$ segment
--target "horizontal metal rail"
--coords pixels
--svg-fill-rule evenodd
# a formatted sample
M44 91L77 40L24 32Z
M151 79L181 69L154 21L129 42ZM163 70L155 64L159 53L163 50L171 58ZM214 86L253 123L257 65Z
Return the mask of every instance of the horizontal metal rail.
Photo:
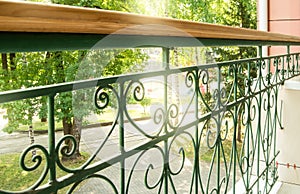
M126 82L132 80L138 80L143 78L147 78L159 76L169 76L173 74L186 73L192 71L199 70L199 71L208 69L217 68L228 67L232 66L236 64L249 63L258 63L262 61L274 59L281 59L282 61L286 60L291 57L299 58L300 57L298 53L288 54L283 55L271 56L260 58L245 59L223 62L212 64L194 65L194 66L175 68L166 70L152 71L123 75L113 76L101 78L95 78L87 80L83 80L70 82L43 86L10 91L0 92L0 103L11 102L16 100L20 100L28 98L32 98L40 96L46 96L53 93L57 93L68 92L88 88L100 86L104 86L118 82L119 83ZM298 76L296 69L285 69L285 74L290 73L294 76ZM282 84L285 80L284 78L279 76L285 75L278 72L276 74L281 82L275 84ZM294 59L297 63L298 67L298 60ZM278 70L282 72L280 68Z

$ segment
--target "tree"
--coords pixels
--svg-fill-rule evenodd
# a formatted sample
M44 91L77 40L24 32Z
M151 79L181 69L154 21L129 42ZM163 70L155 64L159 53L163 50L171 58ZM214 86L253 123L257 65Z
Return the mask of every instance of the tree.
M77 58L72 58L72 56L67 56L66 53L53 57L59 63L55 66L58 72L57 74L58 78L62 78L62 82L95 78L102 76L119 75L128 72L134 72L139 70L143 67L142 63L148 57L140 51L140 50L127 49L120 52L120 50L105 50L85 52L87 51L80 51L76 54ZM60 94L57 99L58 102L55 109L59 111L58 115L58 119L63 122L64 135L71 134L75 137L77 144L77 148L73 157L77 157L80 156L79 147L81 136L82 125L84 117L90 114L91 111L98 112L93 105L93 97L94 91L90 89L86 89L84 90L79 90ZM67 144L71 147L71 142L67 140ZM95 61L102 61L102 63L95 63ZM63 60L59 58L63 56ZM64 63L64 66L60 65Z
M121 52L116 50L112 51L105 51L94 53L99 58L107 58L108 64L97 64L96 66L90 67L99 70L93 75L81 75L75 76L80 65L83 55L87 51L67 51L51 52L19 53L16 54L16 67L14 71L1 70L2 81L1 88L2 91L7 90L33 87L41 85L46 85L73 81L77 79L86 79L99 76L117 75L127 72L140 70L143 66L141 64L148 57L139 50L128 49ZM86 101L84 95L86 91L77 91L75 92L68 92L57 95L55 107L56 111L56 120L63 122L64 134L70 134L74 135L79 145L83 118L95 109L91 99ZM45 97L38 97L40 98L22 100L2 105L2 107L8 110L7 116L10 122L5 130L10 132L16 129L20 124L32 126L33 116L38 115L42 118L46 118L47 110L46 101ZM78 102L76 106L87 107L85 108L78 108L74 111L74 102ZM79 146L74 157L76 157L80 155ZM17 82L13 80L18 80Z
M228 1L222 0L204 0L200 1L188 0L169 0L169 5L167 9L168 15L174 18L191 20L194 21L204 22L220 24L231 26L256 29L256 0L232 0ZM224 47L222 48L213 48L213 52L217 55L216 61L226 61L256 57L257 53L256 48L250 47ZM238 89L237 99L238 98L245 94L245 80L247 77L246 73L239 74L237 79L239 91ZM241 106L238 113L237 140L242 141L241 127L242 125L242 115L245 107ZM228 94L234 80L232 76L228 76L228 69L222 74L226 78L225 84ZM251 65L251 77L256 78L256 69L255 65ZM209 102L211 94L205 92L204 98ZM210 51L204 48L200 53ZM177 48L176 52L185 52ZM195 53L198 57L198 52L196 49ZM245 70L240 72L246 72Z
M223 13L224 10L222 9L225 2L224 0L203 0L199 1L191 0L169 0L169 4L168 9L169 15L174 18L183 19L200 22L215 23L220 23L221 21L221 17L220 17Z
M122 74L126 72L133 72L141 69L143 61L147 59L146 55L142 53L141 49L129 49L125 50L109 50L97 52L77 51L67 51L45 52L7 54L2 54L2 68L0 74L3 79L0 86L0 90L4 91L8 90L33 87L41 85L46 85L67 82L82 79L88 79L92 76L102 76ZM85 97L86 91L78 91L74 92L68 92L57 95L55 100L56 120L62 122L64 130L64 134L70 134L74 136L77 142L78 146L76 151L72 158L80 157L79 147L83 118L95 109L91 100L86 103ZM47 112L46 97L38 97L40 98L22 100L2 105L3 108L7 109L7 116L9 119L9 123L5 130L11 132L17 128L21 124L31 126L34 115L39 115L41 119L46 118ZM66 0L52 1L56 3L69 4L80 6L100 8L122 10L126 10L127 4L123 1L118 1ZM98 55L98 58L102 56L101 61L106 58L106 63L102 64L97 64L89 68L97 69L96 74L92 75L85 74L83 76L76 73L83 60L87 60L87 54L92 55ZM86 108L78 108L74 111L74 101L77 101L76 106L81 106ZM71 141L65 142L71 146Z
M256 0L230 0L230 1L222 18L222 24L239 27L256 29ZM218 61L225 61L242 59L255 57L257 56L257 52L256 48L252 47L228 47L226 48L220 48L214 49L218 56L216 59ZM240 66L245 70L241 70L237 77L237 82L239 90L237 92L237 98L241 97L246 93L246 88L245 81L247 77L247 66ZM237 117L237 141L242 142L242 116L245 108L243 103L239 110ZM228 68L226 73L225 71L223 75L226 79L225 86L227 88L228 94L231 87L234 83L234 80L232 76L228 76ZM257 72L255 64L251 65L250 75L253 79L257 76Z
M114 1L102 0L51 0L56 3L104 9L110 9L129 12L154 14L152 10L158 9L155 14L160 16L167 15L175 18L214 23L219 23L243 27L255 28L255 1L237 0L231 0L228 4L221 0L205 0L201 1L187 0L169 0L164 2L152 0L151 1L121 0ZM44 52L30 53L2 54L1 84L0 89L5 90L34 87L40 85L45 85L66 82L78 79L74 76L82 59L86 59L87 51L61 51L57 52ZM46 97L29 99L3 105L8 111L9 124L6 129L10 131L14 130L19 124L31 125L33 116L38 114L41 119L46 118ZM103 58L113 59L105 64L106 68L96 67L88 67L101 70L101 75L114 75L138 70L134 68L135 63L140 64L147 58L140 50L135 50L129 49L120 53L116 50L98 53ZM57 120L62 121L65 134L74 134L79 144L83 117L90 112L83 110L74 113L72 106L74 95L71 93L61 93L56 98ZM217 60L229 60L233 58L244 58L255 54L255 50L239 48L234 50L222 49L215 50L220 56ZM76 95L80 102L84 102L85 94L78 91ZM179 53L176 61L185 60L178 57L181 56ZM223 10L224 4L229 6ZM79 148L75 155L79 155ZM42 63L45 68L40 68ZM88 77L92 75L82 75ZM18 83L13 81L18 79ZM88 54L92 55L92 51ZM153 9L148 9L152 6ZM181 50L176 50L177 53ZM196 49L196 56L198 52Z

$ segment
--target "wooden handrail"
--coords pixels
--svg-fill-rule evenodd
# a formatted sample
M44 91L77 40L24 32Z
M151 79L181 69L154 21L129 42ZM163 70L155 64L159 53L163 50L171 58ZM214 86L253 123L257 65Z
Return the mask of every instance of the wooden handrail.
M156 17L113 11L108 11L104 10L61 5L24 2L18 2L2 0L0 3L0 32L29 32L56 33L111 34L142 35L158 36L189 37L201 38L218 39L247 40L300 43L300 37L286 35L259 31L255 30L239 28L180 20L176 19Z

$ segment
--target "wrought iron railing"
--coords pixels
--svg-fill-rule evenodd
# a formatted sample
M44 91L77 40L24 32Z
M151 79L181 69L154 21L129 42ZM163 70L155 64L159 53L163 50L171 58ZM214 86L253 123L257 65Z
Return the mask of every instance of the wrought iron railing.
M236 193L244 192L251 193L268 193L278 178L275 159L278 154L276 147L276 130L282 127L280 113L281 107L278 98L279 88L286 80L299 75L299 61L300 53L288 54L263 58L260 52L260 57L205 65L198 65L187 67L171 68L167 65L162 70L103 78L4 92L0 93L0 103L6 103L18 100L34 98L44 96L48 96L48 145L34 144L25 149L20 157L21 168L29 173L39 168L43 169L38 180L30 187L20 192L47 193L57 192L70 184L69 192L80 192L84 189L92 189L96 192L107 193ZM110 108L111 103L115 104L116 114L111 125L105 128L99 127L93 131L95 136L103 132L105 134L93 143L93 148L84 164L73 169L65 165L62 160L62 156L69 157L76 148L75 138L69 134L57 140L55 132L55 104L56 96L66 92L83 91L86 95L90 94L92 89L93 97L86 102L92 104L98 109L102 111ZM158 98L157 102L152 104L150 119L142 121L136 120L131 116L129 98L138 103L154 96ZM68 152L64 144L67 139L73 142L73 149ZM168 64L169 49L163 49L165 56L165 64ZM27 158L34 149L38 155L33 156L29 162ZM56 174L58 170L66 172L66 176L60 177ZM238 141L237 135L240 129L242 143ZM1 193L16 193L7 191L1 190Z
M29 186L20 187L20 191L8 191L4 188L0 188L0 193L56 193L62 191L73 193L91 192L98 193L258 193L269 193L278 178L275 159L278 154L276 147L276 131L283 127L281 123L281 103L279 99L279 90L286 80L299 75L299 61L300 53L290 53L290 46L300 45L300 38L291 36L229 27L162 18L149 17L101 10L20 2L0 1L0 53L75 50L86 49L153 47L162 48L163 57L163 69L147 72L84 80L10 91L0 92L0 104L44 97L47 98L48 120L47 136L36 136L35 143L24 149L19 158L21 166L13 167L7 164L5 168L22 168L20 174L13 175L20 177L38 172L38 178ZM170 66L170 49L182 47L202 47L205 46L257 46L260 55L256 58L208 64L199 64L174 68ZM105 111L114 110L115 114L108 117L112 120L107 126L99 125L91 129L82 130L81 143L77 146L76 137L69 135L60 137L62 133L56 133L55 118L57 100L67 92L73 94L73 109L96 109L97 114L103 117ZM262 53L263 46L287 46L287 52L282 55L264 57ZM72 155L78 146L87 155L80 164L72 165L64 160ZM144 120L136 119L134 112L138 112L139 117L145 116ZM72 150L67 147L65 143L72 144ZM6 147L14 148L19 142ZM152 103L145 103L147 99L152 99ZM32 137L28 142L33 142Z

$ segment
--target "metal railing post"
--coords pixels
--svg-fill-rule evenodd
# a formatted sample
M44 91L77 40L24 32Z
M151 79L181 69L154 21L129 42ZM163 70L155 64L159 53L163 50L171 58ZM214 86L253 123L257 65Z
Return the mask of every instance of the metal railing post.
M168 194L168 185L169 167L169 156L168 143L168 139L165 139L164 142L164 155L165 153L164 162L164 189L165 194ZM168 132L168 99L169 95L168 90L168 76L166 75L164 75L164 102L165 120L164 133L167 134ZM163 58L163 66L165 70L165 71L169 71L170 67L170 49L168 48L162 48Z
M124 82L121 82L119 86L119 94L120 98L119 111L119 133L119 146L120 152L122 156L125 154L125 142L124 123L124 109L126 102L126 98L124 95ZM125 159L123 156L122 159L120 162L120 192L121 194L125 194L126 189L125 179Z
M57 156L55 150L55 94L50 94L48 97L48 138L49 156L49 167L50 173L49 180L50 184L56 185L56 164ZM56 190L54 185L55 192L56 194Z
M260 176L260 148L261 130L261 117L262 109L261 111L262 105L262 95L263 94L259 93L258 113L258 117L257 132L257 154L257 176ZM263 47L261 46L258 47L259 54L258 71L258 85L260 91L262 89L262 85L260 80L263 76L262 68L263 58ZM257 185L257 191L261 190L260 189L260 185L258 180ZM269 76L269 69L267 69L266 77L267 76Z

